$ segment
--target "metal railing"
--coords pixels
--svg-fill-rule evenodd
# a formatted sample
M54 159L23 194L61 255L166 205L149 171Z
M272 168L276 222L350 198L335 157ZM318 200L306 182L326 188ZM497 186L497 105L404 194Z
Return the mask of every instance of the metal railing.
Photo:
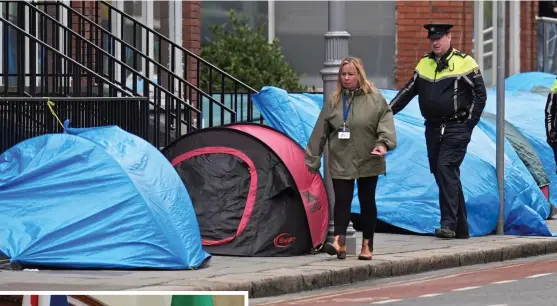
M93 85L103 83L110 89L124 96L132 96L129 92L125 91L119 86L85 66L79 63L37 38L33 32L29 33L4 18L0 16L0 26L2 30L2 46L4 54L8 54L11 48L15 45L14 52L18 55L13 62L9 61L9 57L5 56L2 59L2 65L0 69L0 83L3 84L2 91L3 96L70 96L94 96L100 93ZM28 61L27 56L23 56L25 51L29 51ZM10 36L14 41L12 45L9 41ZM87 86L82 88L83 83ZM29 45L28 49L23 47ZM85 82L80 82L83 78Z
M115 92L124 97L130 97L134 95L112 81L77 62L36 37L31 33L27 32L0 16L0 25L2 29L2 38L7 38L11 33L16 42L15 50L20 53L15 62L10 65L7 57L3 57L3 64L0 70L0 83L5 84L2 89L4 97L29 97L33 96L50 97L104 97L109 92ZM160 133L160 120L138 117L137 120L143 120L142 124L153 125L153 133L145 138L159 148L161 138L168 137L169 133ZM25 42L28 46L29 56L21 56L22 50ZM3 51L6 55L8 50L12 46L3 39ZM15 87L10 84L10 78L15 78ZM167 110L164 118L170 117ZM161 113L155 107L155 114Z
M95 127L111 125L116 125L125 130L146 140L153 137L149 123L149 98L141 97L66 97L50 98L28 97L11 97L9 98L0 98L0 154L20 142L30 138L50 133L59 133L63 131L61 124L51 111L48 104L49 101L54 102L53 110L61 121L69 118L71 127Z
M153 100L157 98L153 93L153 86L157 85L178 97L199 110L199 104L196 100L203 99L210 107L211 114L214 108L221 110L221 124L228 120L233 122L236 118L235 111L201 90L194 84L173 72L176 68L176 62L172 53L170 69L162 64L162 52L156 58L153 54L149 55L148 41L146 54L138 49L137 38L131 44L117 37L97 23L100 17L96 16L94 21L87 17L84 6L81 12L61 2L33 2L34 7L42 7L46 12L50 8L67 13L67 23L73 22L72 31L84 39L78 40L75 48L81 52L84 61L92 62L91 58L96 58L94 67L96 71L109 75L128 89L143 95L149 96ZM175 101L167 101L163 98L159 106L166 109L168 105L172 112L176 111ZM92 41L98 52L92 53L97 56L88 55L87 48ZM137 32L134 28L132 37L138 38ZM126 65L111 65L116 61ZM98 2L89 2L98 7ZM53 17L49 22L58 22ZM145 79L149 85L145 87ZM196 115L192 120L197 121ZM156 78L152 76L153 72Z
M106 44L108 49L118 50L129 49L142 50L143 55L155 60L150 64L159 67L168 66L171 73L164 73L156 75L161 84L171 91L172 82L168 79L174 74L183 80L188 80L193 85L217 100L222 106L215 103L210 103L207 98L194 96L190 103L198 108L204 115L209 127L237 121L262 122L263 119L260 114L255 114L254 107L250 96L257 91L215 66L139 21L106 1L97 1L91 5L92 9L87 8L86 1L72 1L80 4L81 16L86 16L97 24L104 19L107 24L107 30L101 35L96 34L95 37L107 40L101 43ZM227 119L223 113L224 106L235 111L235 119ZM142 59L141 67L147 76L152 71L146 59ZM132 54L128 54L128 59L135 61ZM123 58L127 55L123 52L119 55ZM63 5L58 0L57 5ZM214 114L220 111L220 116ZM123 45L122 41L127 41Z
M8 35L4 35L4 54L9 54L6 50L14 46L18 55L14 65L18 69L8 76L17 78L15 83L18 96L36 96L35 86L28 86L39 80L56 84L54 89L42 90L40 96L56 96L63 87L65 96L144 96L150 98L153 118L151 122L157 132L154 136L154 145L158 147L164 146L183 134L202 127L202 122L195 119L201 116L202 112L179 97L182 91L170 86L171 91L142 75L133 67L115 57L97 44L83 31L81 35L33 5L22 1L4 1L6 8L17 4L19 13L29 9L28 24L37 26L31 26L27 32L6 20L8 27L17 28L17 31L8 31ZM231 121L235 120L235 112L194 86L189 86L186 90L190 99L193 95L206 99L211 105L215 103L223 118L228 114ZM44 52L44 48L34 48L33 43L26 45L21 43L28 35L41 46L48 46L52 52ZM154 63L155 62L137 50L133 50L135 63L142 57ZM125 70L133 76L134 84L126 84L123 75ZM82 16L81 23L88 24L88 28L93 31L96 25ZM10 68L8 57L4 57L4 68ZM76 73L74 62L85 68ZM61 57L74 61L69 64L59 60ZM74 15L70 12L67 18L75 21ZM165 67L159 66L159 71L169 71ZM19 56L29 51L29 56ZM5 73L14 69L4 69ZM144 86L140 89L139 80ZM102 68L105 63L107 69ZM114 71L121 71L119 75ZM172 84L176 81L171 78ZM80 89L85 86L85 91ZM5 86L5 90L11 87ZM94 75L102 77L91 77Z
M535 16L538 23L538 27L539 27L536 39L539 48L541 47L537 54L538 60L538 70L545 72L555 73L557 71L555 63L557 51L557 19L553 18ZM542 35L540 36L540 30Z

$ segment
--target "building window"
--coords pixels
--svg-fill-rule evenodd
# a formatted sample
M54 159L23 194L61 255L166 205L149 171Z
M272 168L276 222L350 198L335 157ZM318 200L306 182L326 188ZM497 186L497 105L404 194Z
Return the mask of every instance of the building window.
M268 17L268 1L201 1L201 44L202 46L212 40L210 28L211 25L221 25L228 22L228 14L231 9L244 14L249 18L250 25L253 27L257 27L267 23Z

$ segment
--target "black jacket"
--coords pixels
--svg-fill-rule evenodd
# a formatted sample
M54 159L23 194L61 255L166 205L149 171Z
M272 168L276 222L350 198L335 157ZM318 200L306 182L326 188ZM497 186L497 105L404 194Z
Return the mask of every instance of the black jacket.
M487 97L484 81L478 66L474 59L466 54L452 48L437 62L432 52L428 53L420 60L415 69L412 79L404 86L389 104L394 114L400 111L417 95L422 116L426 119L426 123L436 124L457 119L464 121L472 128L477 124L483 111Z
M556 79L547 98L545 110L545 125L547 141L550 143L557 143L557 134L555 128L556 128L557 98L557 79Z

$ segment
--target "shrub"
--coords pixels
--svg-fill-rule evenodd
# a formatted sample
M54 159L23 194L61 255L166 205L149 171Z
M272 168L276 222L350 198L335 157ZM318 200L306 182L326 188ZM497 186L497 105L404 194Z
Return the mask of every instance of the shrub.
M275 39L272 44L267 42L265 23L253 30L251 27L246 16L231 10L228 15L229 20L228 24L218 25L211 25L210 30L213 35L212 41L203 47L201 53L202 58L253 88L259 90L264 86L274 86L290 91L306 91L307 87L299 83L299 77L292 68L285 60L279 45L279 40ZM205 91L209 88L209 67L201 67L200 72L201 89ZM222 77L212 71L212 88L214 92L221 90ZM234 91L234 83L225 80L225 91L230 92ZM241 87L236 91L244 91Z

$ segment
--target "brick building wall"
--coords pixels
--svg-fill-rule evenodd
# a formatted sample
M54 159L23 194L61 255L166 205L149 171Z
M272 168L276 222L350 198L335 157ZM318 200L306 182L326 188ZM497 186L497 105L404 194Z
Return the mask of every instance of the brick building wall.
M87 43L78 41L75 36L72 35L71 48L71 58L82 64L91 70L100 72L100 68L96 63L98 51L87 47ZM93 1L70 1L70 6L79 13L95 22L100 24L101 20L100 19L101 13L100 6ZM78 15L72 14L71 22L70 26L73 31L79 34L89 41L95 42L97 46L101 46L100 40L100 34L92 28L90 24L84 22L80 24ZM88 81L87 77L82 77L80 81L83 89L88 85ZM75 85L76 80L73 81Z
M201 15L200 11L201 7L201 2L199 0L195 1L184 1L182 11L183 18L182 22L183 26L182 32L183 34L183 47L197 55L199 55L201 51ZM197 86L197 67L196 60L191 57L187 57L187 67L184 72L187 73L187 80Z
M537 21L534 19L538 12L538 1L524 0L520 2L520 26L521 30L520 35L520 59L521 57L520 68L521 71L536 71L537 67Z
M472 41L473 21L473 2L469 1L397 1L397 14L396 18L397 36L397 47L395 63L395 81L397 88L401 88L411 77L415 67L420 58L426 53L430 51L429 43L426 37L428 32L422 26L427 23L450 23L454 25L452 29L452 43L455 48L464 52L470 53L473 47Z
M73 1L69 3L73 9L82 15L90 19L96 23L100 24L102 16L101 7L93 1ZM72 14L72 20L71 26L72 30L80 34L86 34L82 35L87 39L97 42L97 44L100 39L100 33L98 38L96 37L96 33L88 23L82 23L80 26L79 20L80 18L76 15ZM75 48L75 40L74 40L72 49ZM75 50L73 51L74 55L75 55Z
M454 25L452 32L452 43L455 48L472 55L473 43L473 30L474 26L473 9L474 2L470 1L397 1L397 16L396 20L397 34L397 52L395 62L395 81L397 88L401 88L409 80L418 61L424 54L430 51L428 42L423 24L430 23L450 23ZM538 11L538 1L521 1L520 6L520 59L520 68L521 72L536 70L537 60L537 25L535 18ZM507 4L507 28L506 35L507 69L508 67L508 44L509 40L508 21L508 12L509 8Z

